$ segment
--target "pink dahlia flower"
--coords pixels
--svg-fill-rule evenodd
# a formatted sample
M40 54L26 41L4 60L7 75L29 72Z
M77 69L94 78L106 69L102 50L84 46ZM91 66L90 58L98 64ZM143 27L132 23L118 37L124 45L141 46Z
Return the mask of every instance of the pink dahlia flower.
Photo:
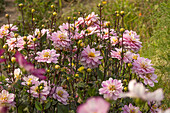
M111 58L118 58L116 59L121 60L121 56L122 48L118 49L119 48L115 48L116 51L111 50Z
M24 82L20 83L23 85L28 85L29 86L34 84L40 79L32 75L27 76L29 77L23 77Z
M10 29L12 31L18 31L18 27L15 26L17 25L9 24L11 25L7 24L5 26L4 24L1 28L1 29L8 30Z
M79 107L78 105L77 112L78 113L108 113L110 106L110 104L102 98L100 97L90 97L92 98L88 98L86 102L87 103L81 104Z
M36 81L34 84L34 86L30 87L30 91L29 90L26 92L29 92L33 95L33 97L39 98L40 95L41 99L42 100L46 100L46 96L50 93L50 89L52 89L48 86L47 81L41 80L43 81Z
M123 87L121 81L121 80L114 79L114 80L111 78L108 79L110 80L103 81L101 85L102 85L102 88L99 89L99 94L101 94L99 95L104 94L104 98L110 99L113 100L117 100L118 97L119 99L119 94L122 93Z
M56 54L56 50L52 49L53 50L48 49L46 50L41 51L43 52L37 52L37 54L38 56L34 58L39 62L43 62L52 63L57 63L58 61L57 57L61 56L59 55L61 54Z
M101 59L104 57L100 56L100 51L95 51L95 50L93 47L91 50L89 45L85 48L84 49L81 54L81 64L84 65L85 69L86 68L90 67L88 68L94 68L98 66L100 64L101 64L100 58Z
M160 109L157 107L160 105L154 102L148 102L148 106L150 107L150 112L153 113L159 113Z
M142 47L141 43L142 44L142 42L140 42L139 36L135 33L137 32L132 31L128 32L130 31L126 30L123 35L123 43L125 48L131 50L135 52L140 51L138 50ZM120 40L120 44L122 45L122 37Z
M64 87L57 87L56 86L55 91L53 95L53 98L58 100L60 102L64 104L65 105L67 105L67 102L69 95L67 91L62 88Z
M157 75L150 73L151 74L139 75L139 76L144 79L144 84L147 85L151 86L152 88L154 85L154 83L158 83L159 82L155 79L157 79Z
M92 35L97 32L97 27L91 27L91 26L87 28L87 32L86 36Z
M133 65L132 69L133 73L135 73L139 75L147 74L154 73L154 69L155 70L152 66L154 64L151 64L151 60L147 59L148 58L138 57L137 60L133 60L135 61L131 64Z
M85 19L85 23L89 26L93 25L95 23L93 22L97 22L99 19L98 14L95 15L95 12L92 12L92 13L88 15Z
M68 49L70 46L70 42L71 40L69 38L68 31L58 31L53 33L52 34L51 39L53 42L54 47L58 49L62 49L60 50L64 49Z
M78 19L79 20L75 22L76 29L77 28L84 28L85 26L85 19L83 17L79 17Z
M0 94L0 104L13 104L14 102L15 95L12 93L7 92L9 91L3 90L2 91Z
M111 36L110 41L112 46L115 46L118 42L118 37L116 36Z
M139 107L137 107L133 106L130 102L129 106L126 105L122 108L123 112L121 113L142 113L139 109Z

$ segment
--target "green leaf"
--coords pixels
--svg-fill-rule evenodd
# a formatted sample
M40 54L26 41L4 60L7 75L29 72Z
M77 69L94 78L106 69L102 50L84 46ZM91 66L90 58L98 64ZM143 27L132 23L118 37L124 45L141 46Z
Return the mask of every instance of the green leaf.
M44 109L48 109L50 107L51 103L50 100L47 104L46 102Z
M42 104L41 106L40 102L36 101L35 104L36 109L40 111L42 110Z

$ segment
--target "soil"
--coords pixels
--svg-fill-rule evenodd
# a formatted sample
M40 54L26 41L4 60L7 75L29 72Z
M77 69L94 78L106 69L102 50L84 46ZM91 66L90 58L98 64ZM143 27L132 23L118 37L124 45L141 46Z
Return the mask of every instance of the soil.
M5 0L5 10L1 13L0 14L0 26L4 25L2 24L7 24L7 19L5 18L5 14L9 14L10 18L10 23L13 23L16 19L17 21L18 17L20 14L17 8L15 3L13 2L16 0Z

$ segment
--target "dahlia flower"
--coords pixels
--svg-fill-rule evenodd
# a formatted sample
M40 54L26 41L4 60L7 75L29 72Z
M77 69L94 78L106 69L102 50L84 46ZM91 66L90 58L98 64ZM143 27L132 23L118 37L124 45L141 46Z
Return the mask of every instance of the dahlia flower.
M46 50L41 51L43 52L37 52L37 54L38 56L34 58L39 62L43 62L52 63L57 63L58 61L57 57L61 56L59 55L61 54L56 54L56 50L52 49L53 50L48 49Z
M98 14L95 15L95 12L92 12L92 13L88 15L85 19L85 23L89 26L93 25L95 23L93 22L97 22L99 19Z
M8 35L9 31L9 30L0 29L0 38L2 38Z
M79 17L78 19L79 20L75 22L75 24L76 28L80 28L80 25L83 29L85 26L85 21L83 17Z
M80 107L79 105L77 109L77 113L108 113L110 106L110 104L102 98L100 97L91 97L87 99L86 103L80 105Z
M150 73L151 74L139 75L139 76L144 79L144 84L147 85L151 86L152 88L154 85L154 83L158 83L159 82L155 79L157 79L157 75Z
M118 37L116 36L111 36L110 41L112 46L115 46L118 42Z
M50 93L50 89L51 89L48 85L46 81L42 80L43 81L36 81L34 84L34 86L30 87L30 90L26 91L31 93L33 97L39 98L40 95L41 99L42 100L46 100L46 96Z
M150 112L153 113L159 113L160 109L158 108L158 104L154 102L155 103L151 102L148 102L148 106L150 107Z
M47 34L47 38L50 38L50 34L48 29L42 29L40 32L40 30L36 28L34 32L34 37L38 37L36 38L40 39L42 35L43 36L46 32Z
M97 31L97 27L91 27L91 26L87 28L87 32L86 36L92 35L97 32L96 29Z
M95 51L95 50L93 47L91 50L89 45L85 48L84 49L81 54L81 63L85 68L89 68L87 67L91 68L95 68L100 64L101 64L100 58L101 59L104 57L100 56L100 51Z
M131 80L129 83L128 88L129 92L120 94L120 97L125 97L136 98L140 98L144 100L150 101L154 101L161 102L159 101L163 100L164 96L163 95L163 90L161 89L157 89L156 91L152 92L148 92L147 90L142 83L137 83L136 80Z
M22 71L18 68L14 70L14 77L16 81L20 79L21 79L22 72L20 72Z
M119 48L115 48L116 51L111 50L111 58L118 58L116 59L121 60L121 56L122 48L118 49Z
M0 94L0 104L13 104L14 102L15 95L12 93L7 92L9 91L3 90L2 90Z
M132 62L133 67L132 68L132 72L137 74L140 75L154 73L154 69L155 70L152 66L154 64L151 64L151 60L147 59L148 58L138 57L136 61L135 59L133 63Z
M63 49L68 49L70 47L70 43L71 39L70 41L68 31L59 31L52 33L51 39L53 42L54 47L62 50Z
M20 83L23 85L28 85L29 86L34 84L40 79L32 75L27 76L29 77L23 77L24 82Z
M123 35L123 44L125 48L131 50L135 52L140 51L138 50L142 47L141 43L142 44L142 42L140 42L139 36L135 33L137 32L131 31L126 30ZM122 45L122 38L120 38L120 45Z
M99 89L99 94L101 94L99 95L104 94L104 98L110 99L113 100L117 100L118 97L119 99L119 94L122 93L123 87L121 81L121 80L114 79L114 80L111 78L108 79L110 80L103 81L101 85L103 86L101 87L104 87Z
M139 107L137 107L133 106L130 102L129 106L126 105L122 108L123 112L121 113L142 113L139 109Z
M65 105L67 105L67 102L69 95L67 91L62 88L64 87L56 87L55 91L53 95L53 98L58 100L60 102Z
M9 30L9 27L11 31L18 31L18 27L15 26L17 25L9 24L11 25L7 24L5 26L4 24L1 28L1 29L8 30Z

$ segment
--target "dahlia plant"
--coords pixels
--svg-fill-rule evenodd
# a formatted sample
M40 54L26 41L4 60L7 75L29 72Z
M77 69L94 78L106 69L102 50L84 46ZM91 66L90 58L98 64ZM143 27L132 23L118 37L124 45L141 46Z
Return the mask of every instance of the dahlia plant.
M10 24L10 21L0 28L0 39L3 48L0 51L0 102L0 111L5 113L7 112L48 113L52 112L65 113L128 113L157 113L168 112L169 108L165 111L160 108L164 96L161 88L154 91L149 91L149 88L154 86L158 82L153 65L149 59L141 57L138 53L142 46L139 35L134 30L125 30L123 22L124 20L124 11L113 13L116 17L115 23L103 20L102 19L102 13L103 5L98 5L100 13L98 14L94 12L88 15L79 12L79 18L73 17L75 18L68 17L68 21L56 28L55 23L56 12L54 11L51 16L49 25L36 26L34 19L35 10L31 9L32 19L32 25L30 25L30 33L24 35L24 28L20 31L16 25ZM20 11L23 12L24 4L19 4ZM22 23L24 27L24 19Z

